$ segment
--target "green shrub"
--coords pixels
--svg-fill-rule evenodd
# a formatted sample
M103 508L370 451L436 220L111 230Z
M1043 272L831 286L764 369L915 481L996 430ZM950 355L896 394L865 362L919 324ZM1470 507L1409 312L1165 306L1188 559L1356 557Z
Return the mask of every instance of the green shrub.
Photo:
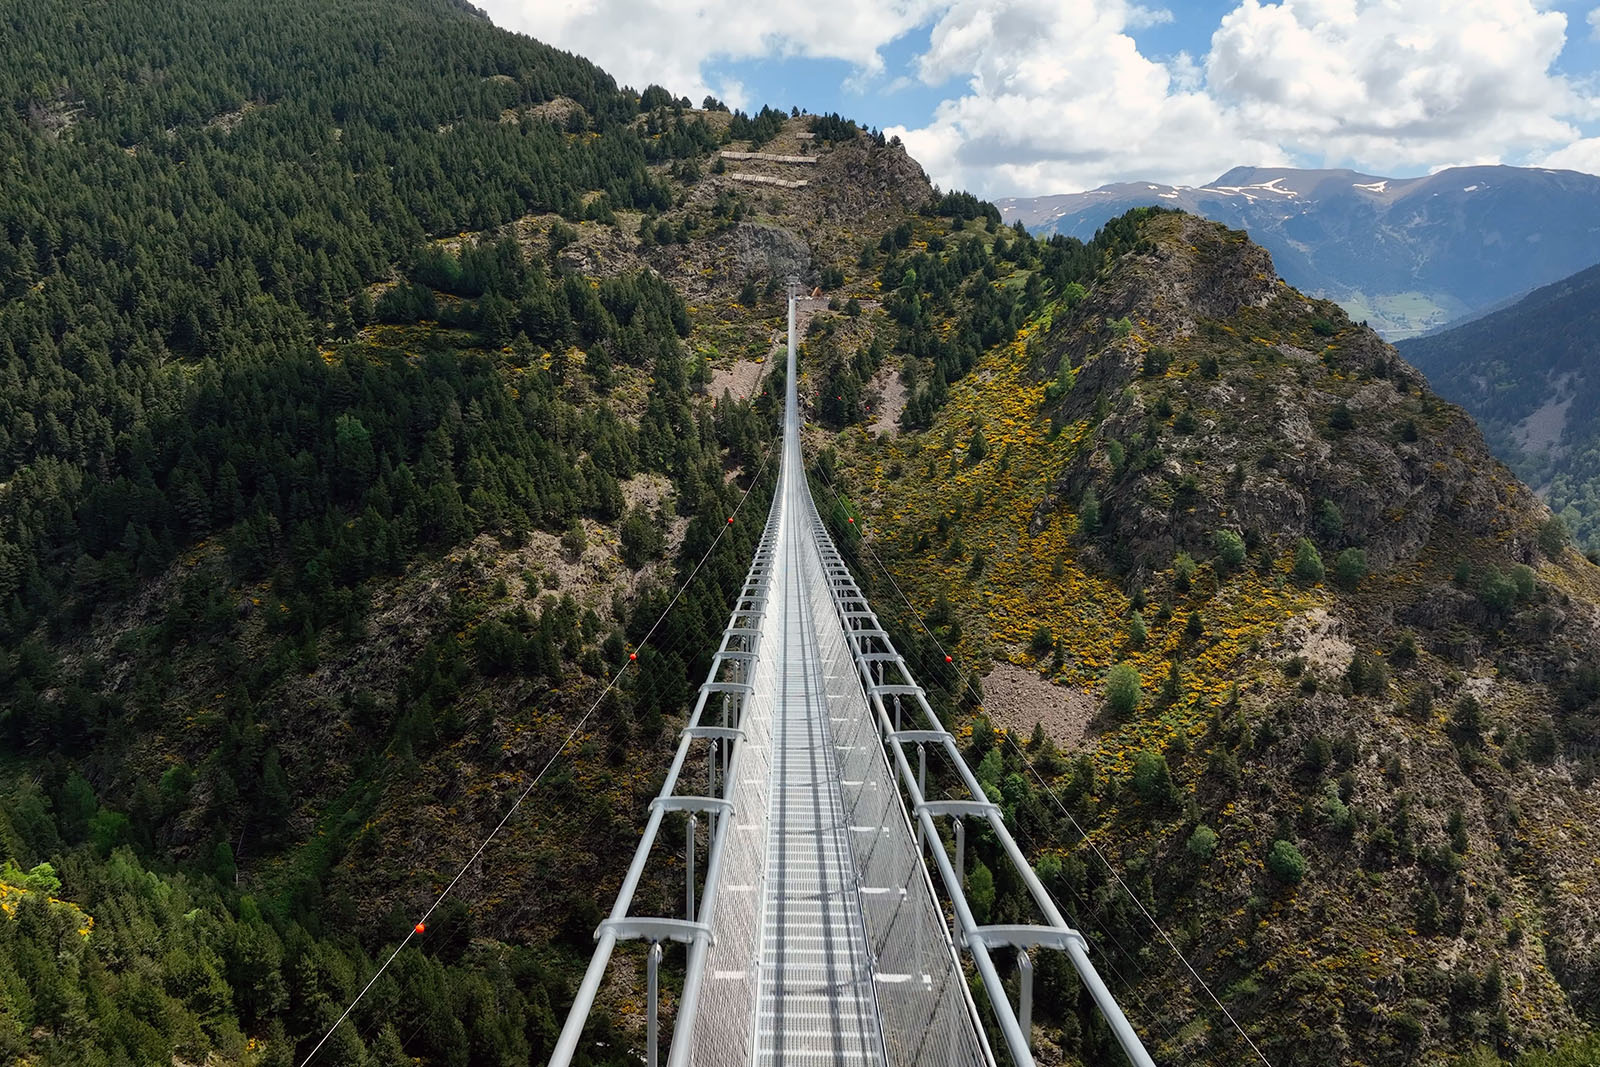
M1538 540L1540 549L1547 557L1554 558L1559 556L1571 542L1571 535L1566 523L1560 516L1553 515L1540 528Z
M1345 433L1354 429L1356 424L1354 415L1347 403L1341 400L1334 407L1330 413L1328 423L1330 429L1337 433Z
M1118 719L1127 719L1138 707L1142 698L1142 682L1136 669L1125 663L1119 663L1112 667L1106 676L1105 703L1111 714Z
M1134 791L1141 801L1156 807L1165 807L1177 801L1177 790L1164 755L1156 752L1141 751L1135 758L1132 776Z
M1530 599L1536 591L1536 576L1534 570L1530 567L1520 563L1512 566L1509 577L1515 586L1520 599Z
M1267 856L1266 865L1269 872L1280 882L1287 885L1298 884L1303 880L1307 871L1307 861L1295 845L1289 841L1280 838L1274 842Z
M1298 581L1307 584L1313 584L1322 580L1326 573L1319 553L1316 547L1309 539L1301 538L1296 547L1293 574Z
M1193 576L1197 569L1197 564L1186 552L1178 552L1173 561L1174 585L1178 592L1187 593L1190 589Z
M1085 490L1080 501L1078 512L1079 530L1085 536L1092 536L1097 532L1101 521L1101 509L1097 494L1091 486Z
M1236 569L1244 563L1246 556L1246 549L1243 539L1235 532L1225 529L1216 531L1213 539L1217 558L1226 569L1231 570Z
M1381 661L1367 655L1358 650L1353 655L1345 676L1351 692L1357 695L1381 695L1388 691L1389 679L1387 669Z
M0 867L0 882L32 891L53 895L59 892L62 884L52 864L43 862L24 872L13 861L7 860Z
M647 562L660 556L665 548L665 538L663 530L644 508L635 505L624 517L620 530L621 554L624 563L632 569L639 569Z
M1201 861L1209 860L1214 853L1218 843L1218 835L1210 828L1202 824L1196 827L1187 840L1186 848L1190 855Z
M995 900L996 892L993 874L981 861L974 859L972 869L967 875L966 895L978 924L987 923Z
M1390 653L1390 662L1401 669L1414 665L1418 657L1419 651L1414 635L1408 632L1402 636Z
M1051 628L1045 625L1041 625L1034 630L1029 643L1029 652L1037 658L1046 655L1055 648L1055 640Z
M1313 523L1316 536L1325 543L1333 543L1343 534L1343 513L1333 501L1323 498L1317 505L1314 516Z
M1140 613L1136 611L1131 615L1127 624L1127 635L1129 643L1135 648L1143 649L1148 641L1148 629Z
M1502 614L1509 611L1515 606L1519 593L1518 586L1513 579L1504 575L1495 565L1487 565L1479 577L1478 594L1482 602L1493 612Z
M1334 581L1342 588L1349 590L1355 588L1368 572L1368 565L1365 550L1358 548L1347 548L1340 552L1336 558L1334 568Z

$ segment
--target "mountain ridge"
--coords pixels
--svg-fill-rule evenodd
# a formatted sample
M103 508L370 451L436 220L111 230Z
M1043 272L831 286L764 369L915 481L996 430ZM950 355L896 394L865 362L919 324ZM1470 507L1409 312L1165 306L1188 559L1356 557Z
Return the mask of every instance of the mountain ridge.
M1508 306L1446 330L1402 342L1401 349L1423 369L1444 395L1463 405L1478 418L1497 454L1543 495L1588 551L1600 551L1600 478L1594 473L1600 463L1600 423L1593 417L1600 400L1600 300L1600 269L1598 265L1537 289Z
M1139 205L1175 206L1247 230L1271 252L1286 278L1304 291L1340 301L1354 317L1373 322L1387 337L1398 339L1438 327L1592 264L1600 228L1600 178L1572 171L1500 166L1451 167L1426 176L1394 179L1351 171L1239 166L1205 186L1181 187L1144 182L1119 183L1083 193L996 201L1007 221L1019 220L1037 232L1087 236L1108 218Z

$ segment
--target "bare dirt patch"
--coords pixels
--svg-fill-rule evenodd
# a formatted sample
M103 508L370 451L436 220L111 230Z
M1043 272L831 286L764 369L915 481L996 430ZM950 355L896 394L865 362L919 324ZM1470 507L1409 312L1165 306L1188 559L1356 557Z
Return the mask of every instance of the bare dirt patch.
M869 392L875 396L874 405L875 420L868 426L873 435L885 435L897 432L899 419L907 404L908 392L897 370L886 365L878 371L868 383Z
M1575 397L1570 395L1559 401L1553 401L1544 405L1524 419L1513 430L1511 435L1521 449L1530 452L1541 452L1554 450L1559 445L1566 426L1569 412Z
M734 399L749 399L754 395L768 368L768 362L752 360L739 360L728 367L718 368L713 371L707 393L713 400L720 399L725 391Z
M671 499L671 482L664 475L652 473L641 473L619 484L627 508L642 507L658 516L662 520L666 543L666 558L670 559L682 542L688 523L687 519L676 514Z
M1324 676L1343 673L1347 668L1356 648L1345 637L1346 628L1343 621L1322 608L1315 608L1291 620L1284 629L1284 648L1289 654L1302 656L1308 666Z
M982 681L985 698L985 709L994 724L1005 728L1022 740L1026 740L1036 724L1042 724L1046 733L1061 751L1070 750L1081 746L1097 710L1094 697L1082 690L1054 685L1031 671L1015 665L1003 663L997 665Z

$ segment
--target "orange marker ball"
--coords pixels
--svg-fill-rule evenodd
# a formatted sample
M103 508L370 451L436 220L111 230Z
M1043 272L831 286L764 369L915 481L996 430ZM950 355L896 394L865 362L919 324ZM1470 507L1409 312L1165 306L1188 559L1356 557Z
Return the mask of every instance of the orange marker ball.
M630 661L637 661L637 653L630 653L629 657Z
M418 922L413 929L416 934L421 934L425 932L425 923Z
M953 661L952 657L948 655L944 657L946 663L952 663Z

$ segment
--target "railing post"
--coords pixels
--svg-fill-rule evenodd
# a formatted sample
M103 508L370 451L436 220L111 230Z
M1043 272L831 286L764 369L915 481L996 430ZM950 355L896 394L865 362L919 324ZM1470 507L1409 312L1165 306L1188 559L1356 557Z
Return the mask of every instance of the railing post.
M963 820L956 818L953 822L955 841L955 849L956 859L955 864L957 877L960 884L965 888L965 869L964 856L965 848Z
M1033 988L1034 968L1028 953L1025 949L1019 949L1017 957L1019 972L1019 1006L1017 1015L1019 1025L1028 1048L1032 1050L1032 1039L1031 1016L1033 1000Z
M686 856L686 895L687 907L686 918L692 922L695 918L695 890L694 886L697 825L697 818L695 814L691 813L688 818L688 826Z
M651 941L647 958L647 1067L658 1067L659 1028L658 1009L658 975L659 965L662 955L662 949L659 941Z

